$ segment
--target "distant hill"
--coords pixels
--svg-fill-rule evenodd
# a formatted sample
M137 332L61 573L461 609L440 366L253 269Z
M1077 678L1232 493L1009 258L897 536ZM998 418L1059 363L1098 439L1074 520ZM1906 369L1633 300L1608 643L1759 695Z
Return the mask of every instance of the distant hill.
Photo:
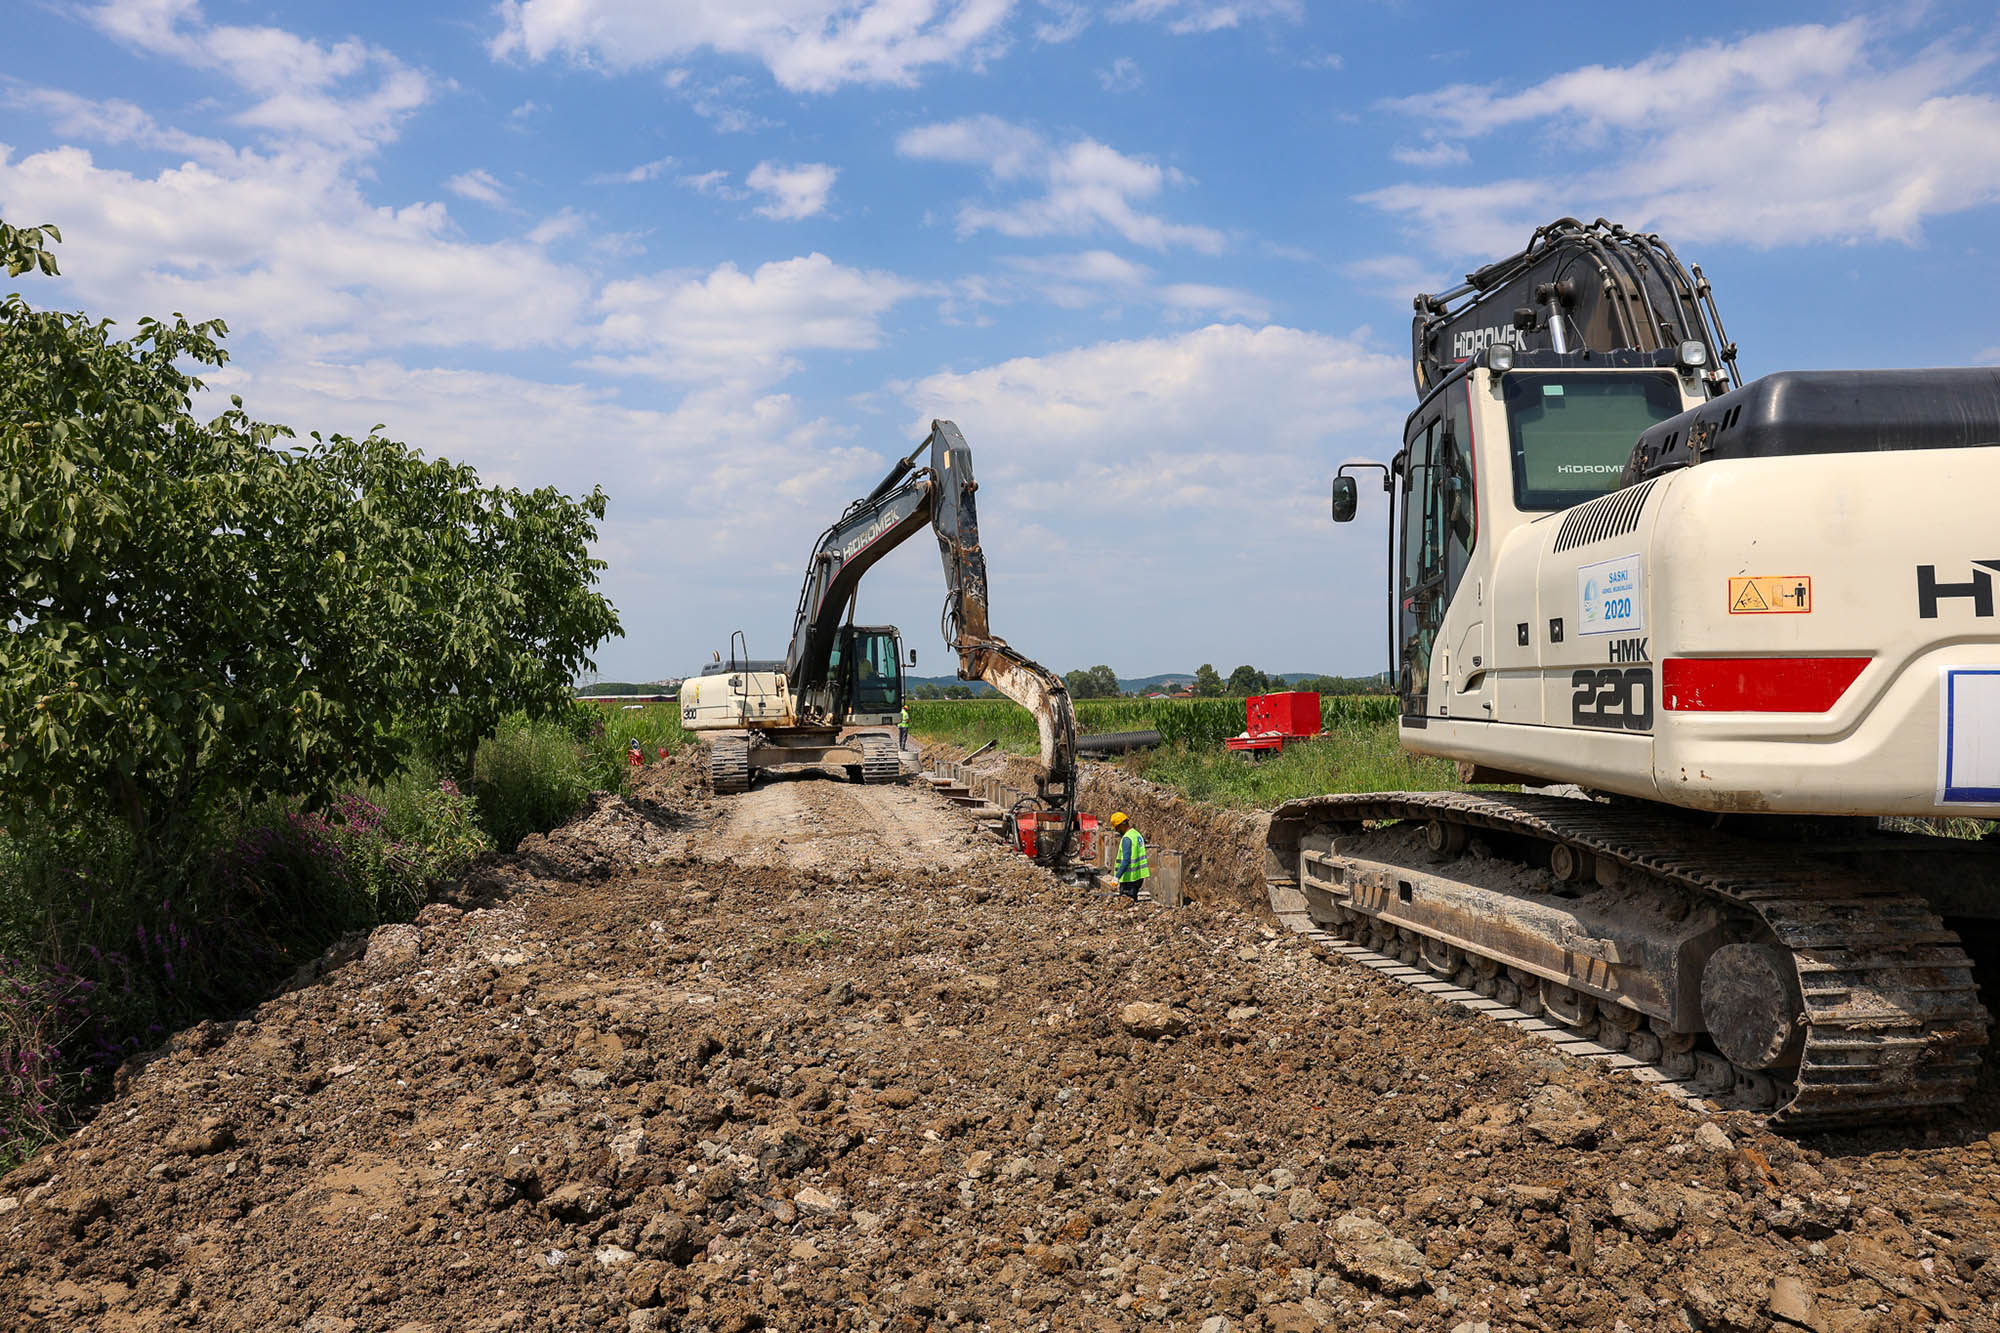
M1171 693L1187 689L1191 686L1194 679L1193 672L1183 673L1169 673L1134 679L1119 678L1119 688L1126 693L1152 693L1156 692Z

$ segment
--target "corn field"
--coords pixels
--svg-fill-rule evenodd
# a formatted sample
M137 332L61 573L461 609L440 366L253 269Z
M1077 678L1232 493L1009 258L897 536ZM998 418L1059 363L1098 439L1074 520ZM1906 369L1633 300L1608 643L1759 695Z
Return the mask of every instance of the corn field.
M1154 730L1167 742L1191 745L1220 745L1224 739L1241 734L1246 728L1246 701L1240 698L1180 700L1130 699L1080 700L1075 705L1082 734ZM924 735L977 745L991 739L1009 748L1032 748L1037 740L1032 716L1017 705L1004 699L916 701L910 703L911 729ZM1345 725L1391 723L1397 715L1397 701L1393 696L1329 695L1321 699L1322 725L1330 731Z

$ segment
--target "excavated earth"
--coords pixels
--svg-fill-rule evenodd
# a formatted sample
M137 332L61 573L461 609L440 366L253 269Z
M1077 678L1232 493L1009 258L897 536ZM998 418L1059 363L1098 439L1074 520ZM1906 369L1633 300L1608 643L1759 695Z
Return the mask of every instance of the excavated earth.
M1629 1081L1318 954L1221 892L1178 911L1124 906L1013 857L919 783L878 789L790 776L716 802L679 765L649 770L638 791L482 867L418 918L334 952L240 1022L198 1025L127 1074L92 1123L0 1181L0 1328L368 1331L868 1329L1752 1329L1880 1330L2000 1328L2000 1163L1980 1113L1847 1138L1791 1141L1740 1119L1702 1119Z

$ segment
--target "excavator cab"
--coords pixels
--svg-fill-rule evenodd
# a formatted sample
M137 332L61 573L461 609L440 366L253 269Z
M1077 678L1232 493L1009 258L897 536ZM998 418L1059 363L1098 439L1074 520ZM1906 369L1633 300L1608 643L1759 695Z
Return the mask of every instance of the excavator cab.
M870 627L845 625L836 641L831 667L835 678L843 682L846 726L895 725L902 706L903 686L900 637L896 627Z

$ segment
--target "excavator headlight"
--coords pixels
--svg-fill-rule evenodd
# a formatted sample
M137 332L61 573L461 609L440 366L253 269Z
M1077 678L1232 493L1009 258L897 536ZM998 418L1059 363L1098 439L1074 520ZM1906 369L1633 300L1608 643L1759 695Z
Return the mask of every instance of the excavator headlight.
M1503 343L1496 343L1487 350L1487 366L1490 372L1497 375L1506 373L1512 370L1514 365L1514 352L1511 344Z
M1705 344L1698 340L1686 340L1679 345L1678 354L1679 365L1690 370L1698 369L1708 364L1708 350Z

